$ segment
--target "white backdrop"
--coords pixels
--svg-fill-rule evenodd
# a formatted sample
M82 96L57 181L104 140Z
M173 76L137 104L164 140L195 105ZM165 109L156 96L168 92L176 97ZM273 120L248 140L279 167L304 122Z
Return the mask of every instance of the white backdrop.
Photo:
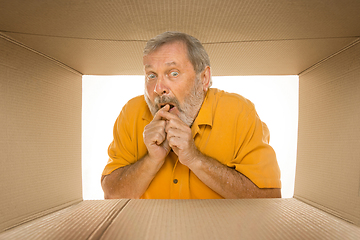
M275 150L281 171L282 191L283 198L289 198L293 196L296 161L298 118L298 93L299 87L298 76L236 76L234 77L213 77L213 87L217 88L230 92L238 93L247 98L253 102L260 117L268 126L270 130L270 144ZM97 199L103 199L103 193L100 183L101 173L108 159L107 153L107 149L112 139L113 125L122 107L130 98L143 94L144 84L144 76L83 76L83 89L82 138L82 158L83 196L84 200Z

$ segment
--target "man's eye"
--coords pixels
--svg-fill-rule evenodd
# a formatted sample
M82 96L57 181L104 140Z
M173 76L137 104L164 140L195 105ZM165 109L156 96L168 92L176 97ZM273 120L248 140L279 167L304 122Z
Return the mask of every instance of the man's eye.
M157 78L156 77L156 75L154 74L150 74L146 77L150 80Z
M178 72L174 71L175 72L171 72L170 75L170 76L175 77L176 77L180 74Z

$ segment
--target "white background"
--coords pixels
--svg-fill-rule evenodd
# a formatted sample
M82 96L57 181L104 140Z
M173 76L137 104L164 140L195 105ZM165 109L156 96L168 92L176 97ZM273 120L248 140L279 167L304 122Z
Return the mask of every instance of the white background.
M217 88L230 92L235 92L247 98L254 103L257 111L262 121L265 122L270 130L270 145L274 148L281 171L282 193L282 198L289 198L293 197L296 160L298 120L298 95L299 85L298 76L237 76L233 77L213 77L213 87ZM102 171L108 160L107 149L112 140L113 125L124 104L131 98L144 93L144 76L83 76L83 93L82 134L82 160L83 182L83 196L84 200L96 199L103 199L103 192L101 188L100 181Z

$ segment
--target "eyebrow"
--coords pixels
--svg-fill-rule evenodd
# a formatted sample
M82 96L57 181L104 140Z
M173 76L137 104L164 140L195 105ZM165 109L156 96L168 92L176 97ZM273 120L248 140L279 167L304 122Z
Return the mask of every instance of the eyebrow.
M168 62L164 64L168 66L176 65L178 64L174 61L171 62ZM152 65L148 64L147 65L146 63L145 68L152 68Z
M143 67L147 68L151 68L153 66L148 64L147 64Z

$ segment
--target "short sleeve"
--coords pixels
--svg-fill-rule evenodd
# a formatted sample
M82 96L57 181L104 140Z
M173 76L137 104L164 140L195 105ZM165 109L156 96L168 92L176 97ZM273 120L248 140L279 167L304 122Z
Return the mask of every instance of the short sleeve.
M281 188L280 171L277 161L275 152L269 144L270 134L266 124L261 121L254 109L245 118L239 118L237 128L238 139L241 139L237 143L237 147L234 158L227 164L230 167L234 168L248 178L260 188Z
M143 133L144 124L147 124L143 118L144 113L145 109L145 101L141 98L136 98L129 101L123 108L116 121L114 125L113 132L113 140L109 146L108 151L109 159L103 171L102 175L107 175L117 169L131 164L135 162L146 154L146 148L143 142L142 131Z

